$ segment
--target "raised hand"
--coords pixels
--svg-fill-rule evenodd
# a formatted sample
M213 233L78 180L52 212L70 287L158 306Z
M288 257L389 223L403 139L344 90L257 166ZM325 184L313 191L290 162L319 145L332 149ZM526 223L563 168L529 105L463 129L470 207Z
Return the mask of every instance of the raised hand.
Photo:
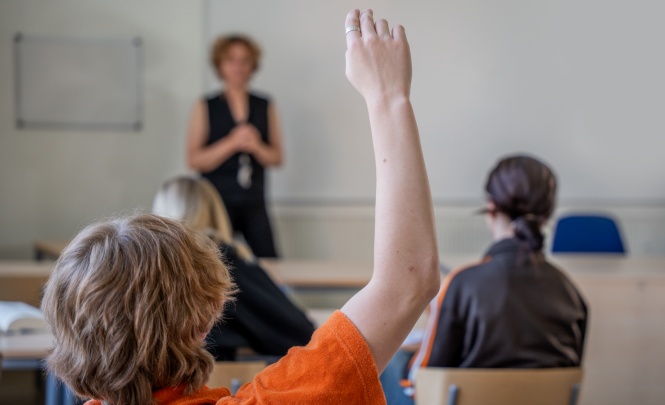
M415 116L409 99L411 79L410 51L402 26L395 26L391 35L387 21L379 20L374 24L372 11L353 10L346 16L346 27L360 26L360 31L347 32L346 74L349 80L365 99L367 104L374 148L376 169L376 197L374 251L374 272L371 282L340 309L356 326L368 344L380 373L400 346L429 302L438 292L440 281L436 235L431 197Z
M374 22L372 10L366 10L361 13L357 10L353 10L347 14L346 27L359 26L361 31L351 31L346 34L347 49L346 56L346 75L348 79L368 103L380 102L400 98L409 98L410 92L412 70L409 45L406 38L404 27L397 25L390 31L387 20L380 19Z

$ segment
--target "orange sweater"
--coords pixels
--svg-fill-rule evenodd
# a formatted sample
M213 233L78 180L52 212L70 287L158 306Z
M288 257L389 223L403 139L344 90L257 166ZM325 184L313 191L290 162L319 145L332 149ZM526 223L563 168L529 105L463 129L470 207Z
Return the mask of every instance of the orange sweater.
M183 396L184 386L160 389L153 394L159 405L254 404L385 404L385 398L379 380L379 375L369 348L359 332L346 316L337 311L325 324L315 332L310 343L306 347L294 347L277 363L270 366L256 376L253 381L242 386L235 396L231 396L229 390L225 388L210 389L205 386L191 396ZM97 401L90 401L85 405L102 405Z

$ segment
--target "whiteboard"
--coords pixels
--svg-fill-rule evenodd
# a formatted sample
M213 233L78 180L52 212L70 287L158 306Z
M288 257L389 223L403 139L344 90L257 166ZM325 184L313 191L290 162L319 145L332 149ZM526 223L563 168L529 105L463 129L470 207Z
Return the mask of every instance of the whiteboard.
M19 34L15 36L16 86L16 120L18 128L58 129L141 130L141 40L136 38L130 39L90 39L28 35Z
M559 179L561 201L663 202L665 195L665 56L663 50L665 2L654 0L558 0L538 1L453 0L313 1L309 0L243 1L208 0L205 13L207 45L220 33L242 32L253 36L264 48L263 64L252 86L271 95L282 114L286 153L285 166L271 172L270 194L275 201L370 201L374 195L374 165L367 113L363 101L344 77L344 16L352 7L374 8L376 17L404 25L412 48L414 77L412 95L434 199L442 202L479 201L487 173L500 156L516 153L535 154L553 167ZM205 90L212 91L220 87L216 77L208 70Z

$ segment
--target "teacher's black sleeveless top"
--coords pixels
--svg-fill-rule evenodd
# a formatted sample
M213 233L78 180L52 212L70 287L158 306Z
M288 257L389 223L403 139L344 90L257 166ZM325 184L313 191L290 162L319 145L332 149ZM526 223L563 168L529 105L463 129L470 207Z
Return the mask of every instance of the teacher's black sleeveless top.
M264 169L253 156L249 155L252 167L251 185L247 190L240 186L237 179L241 153L237 153L213 170L201 175L212 183L219 192L224 202L232 205L254 203L264 204ZM226 99L222 93L207 99L209 122L209 135L206 145L209 145L227 136L237 124L232 115ZM268 110L269 100L250 94L249 101L248 122L256 127L260 133L262 141L269 144L268 127Z

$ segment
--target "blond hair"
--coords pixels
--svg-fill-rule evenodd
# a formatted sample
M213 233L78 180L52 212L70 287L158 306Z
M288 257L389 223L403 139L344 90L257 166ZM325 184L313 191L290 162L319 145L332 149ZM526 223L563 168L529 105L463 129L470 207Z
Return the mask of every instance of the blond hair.
M223 307L232 297L234 286L215 244L206 236L187 228L177 221L150 214L142 214L91 225L78 234L62 253L46 285L42 309L53 334L55 347L47 359L47 368L62 380L80 397L97 399L113 405L128 404L154 404L152 393L157 388L185 384L185 394L196 392L207 380L214 366L213 357L205 350L202 335L207 333L222 313Z
M218 192L210 182L203 178L195 178L187 176L179 176L166 181L162 186L155 197L153 204L153 213L166 216L183 222L190 227L206 234L218 243L223 243L236 249L240 257L247 261L252 261L254 257L250 249L245 243L234 240L232 227L224 204Z
M247 36L243 35L235 34L231 35L218 37L211 48L210 61L215 72L219 75L220 63L227 54L232 46L238 44L245 46L249 52L252 59L253 71L256 71L259 67L261 52L260 48L256 42Z

